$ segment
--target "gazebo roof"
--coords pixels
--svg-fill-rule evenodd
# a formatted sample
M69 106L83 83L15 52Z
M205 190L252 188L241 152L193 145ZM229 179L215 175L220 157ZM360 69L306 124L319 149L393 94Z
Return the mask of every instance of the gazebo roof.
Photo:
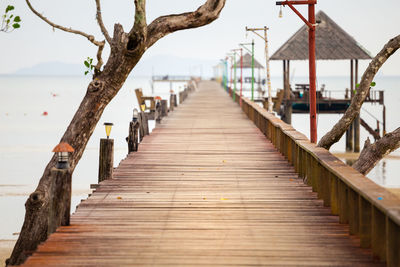
M371 59L369 52L364 48L350 35L346 32L322 11L319 11L316 15L316 20L319 24L316 28L316 60L334 60L357 59ZM271 56L270 60L308 60L308 26L304 25L285 43Z
M248 53L246 53L243 57L243 68L252 68L252 56ZM258 69L262 69L264 68L255 58L254 60L254 68ZM236 63L236 65L239 69L240 67L240 56L239 59Z

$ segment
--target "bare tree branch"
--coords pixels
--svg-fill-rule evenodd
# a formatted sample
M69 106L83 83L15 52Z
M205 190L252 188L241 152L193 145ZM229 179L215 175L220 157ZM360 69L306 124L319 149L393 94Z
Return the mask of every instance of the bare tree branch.
M95 74L101 73L100 72L100 70L103 64L102 56L103 48L104 50L105 41L102 41L102 45L98 46L98 51L96 57L97 57L97 61L98 61L95 67Z
M132 53L136 50L140 50L144 51L146 50L145 46L147 35L146 8L146 0L134 0L135 6L135 19L134 24L128 35L129 39L127 46L127 49Z
M353 121L355 117L359 115L361 107L365 99L369 92L371 83L380 68L388 58L396 52L400 47L400 34L389 41L377 55L373 58L368 67L364 73L361 79L360 85L355 94L348 109L339 121L335 124L331 130L322 137L318 144L318 146L329 150L330 147L339 140L346 131L350 125Z
M146 42L146 47L148 48L152 46L156 41L169 34L176 31L192 28L196 28L210 23L219 17L219 15L225 4L226 0L206 0L208 1L196 10L197 11L158 17L148 26L148 30Z
M56 28L66 32L72 33L86 37L90 42L97 46L98 46L97 58L98 62L95 68L95 73L99 73L100 71L101 66L103 65L102 54L103 48L104 50L105 41L97 41L94 36L78 30L75 30L71 28L67 28L54 23L49 20L41 14L34 9L29 0L26 0L26 2L31 11L48 24L54 28ZM98 17L99 11L99 7L98 5L97 13L97 17ZM96 0L97 3L98 0Z
M29 1L30 0L26 0L26 2L31 11L48 24L53 27L59 29L63 31L72 33L80 35L85 37L91 42L97 46L99 46L103 45L103 43L95 40L95 37L92 35L90 35L81 31L72 29L73 28L67 28L56 24L52 22L45 17L34 9Z
M112 41L112 39L109 34L103 22L102 18L102 14L101 9L100 0L95 0L96 4L96 18L102 33L109 44L111 45Z
M145 36L147 33L146 11L146 0L136 0L134 1L135 5L135 19L134 24L129 34L130 36L133 34L141 34Z
M400 147L400 127L395 130L387 134L383 137L371 145L369 139L366 140L364 147L360 154L359 159L354 163L352 167L361 173L366 174L371 171L378 162L384 157L390 153L394 151Z

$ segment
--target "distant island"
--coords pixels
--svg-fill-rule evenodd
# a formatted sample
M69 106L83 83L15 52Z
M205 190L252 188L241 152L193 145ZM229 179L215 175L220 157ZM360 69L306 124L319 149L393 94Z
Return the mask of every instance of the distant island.
M149 76L153 74L158 75L201 75L209 77L212 76L212 67L219 63L214 60L206 60L182 58L174 56L160 55L147 58L145 58L139 62L132 72L132 75ZM36 76L69 76L84 75L85 67L82 60L82 64L67 63L63 62L51 61L53 62L45 62L29 67L23 68L8 74L15 75L19 75L23 76L27 75Z

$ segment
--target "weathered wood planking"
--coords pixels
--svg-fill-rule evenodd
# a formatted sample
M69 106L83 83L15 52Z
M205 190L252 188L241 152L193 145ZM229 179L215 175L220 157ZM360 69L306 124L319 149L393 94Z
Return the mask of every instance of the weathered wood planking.
M349 235L349 225L339 224L339 219L317 198L317 194L299 178L294 169L221 89L215 83L201 82L198 92L189 97L179 108L163 120L157 129L143 139L138 152L129 155L114 172L114 179L103 181L88 199L82 202L71 218L71 226L59 228L26 262L27 266L140 266L147 265L196 266L247 266L251 265L278 266L372 266L381 264L373 261L371 251L359 247L359 239Z

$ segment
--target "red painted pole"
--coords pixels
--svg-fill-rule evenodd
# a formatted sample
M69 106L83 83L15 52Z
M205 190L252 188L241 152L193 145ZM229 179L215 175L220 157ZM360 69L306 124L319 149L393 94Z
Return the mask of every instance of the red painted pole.
M309 4L308 9L309 21L312 26L309 30L309 68L310 98L310 138L312 143L317 143L317 135L316 112L316 75L315 52L315 4Z
M240 63L241 67L240 65L241 69L241 80L240 95L240 106L242 106L242 97L243 81L243 50L244 49L240 48Z

